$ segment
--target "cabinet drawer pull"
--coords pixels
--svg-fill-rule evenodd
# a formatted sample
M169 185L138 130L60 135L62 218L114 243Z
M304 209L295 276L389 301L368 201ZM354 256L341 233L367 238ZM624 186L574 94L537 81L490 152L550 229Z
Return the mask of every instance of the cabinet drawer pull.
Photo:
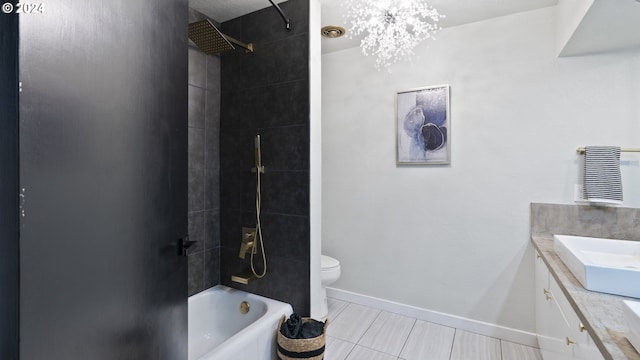
M550 291L546 289L543 289L543 294L547 295L550 294Z
M540 254L536 252L536 259L540 259L541 257L541 255Z
M568 337L566 337L566 342L567 346L569 346L573 344L575 344L575 342Z
M579 325L580 332L584 332L586 329L586 328L581 322Z

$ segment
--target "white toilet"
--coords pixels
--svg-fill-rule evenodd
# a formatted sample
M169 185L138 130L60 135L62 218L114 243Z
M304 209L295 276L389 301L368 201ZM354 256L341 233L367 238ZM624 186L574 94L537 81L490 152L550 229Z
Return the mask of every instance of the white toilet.
M321 276L320 274L321 282L321 294L322 298L321 305L321 316L322 320L326 319L328 312L326 289L327 286L332 284L340 277L341 273L340 262L333 258L325 255L321 255Z

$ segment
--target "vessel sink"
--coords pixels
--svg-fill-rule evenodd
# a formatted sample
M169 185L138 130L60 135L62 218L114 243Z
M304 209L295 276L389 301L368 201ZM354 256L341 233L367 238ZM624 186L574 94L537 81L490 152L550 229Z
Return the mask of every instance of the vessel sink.
M640 241L619 240L565 235L554 235L554 248L556 253L582 285L588 290L631 297L640 298Z
M630 301L625 300L623 303L623 310L627 325L627 330L625 334L630 343L635 347L638 352L640 352L640 302Z

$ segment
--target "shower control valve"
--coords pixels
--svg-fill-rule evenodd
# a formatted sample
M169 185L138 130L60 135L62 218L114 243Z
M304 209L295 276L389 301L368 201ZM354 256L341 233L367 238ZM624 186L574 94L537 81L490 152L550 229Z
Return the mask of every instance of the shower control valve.
M257 254L257 249L255 245L256 229L254 228L242 227L242 242L240 248L239 257L243 259L245 258L246 253L250 253Z

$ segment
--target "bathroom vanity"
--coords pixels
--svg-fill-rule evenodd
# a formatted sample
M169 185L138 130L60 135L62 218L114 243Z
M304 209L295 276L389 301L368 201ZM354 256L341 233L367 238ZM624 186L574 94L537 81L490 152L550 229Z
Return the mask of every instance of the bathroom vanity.
M640 355L629 342L625 335L627 328L624 317L623 300L640 300L590 291L586 290L557 255L554 249L554 242L551 236L533 236L532 241L535 248L535 281L536 331L541 352L545 360L561 360L575 359L594 360L598 359L617 360L640 360Z
M531 203L531 240L535 248L536 324L540 348L545 360L572 359L640 360L640 355L627 339L628 327L624 301L629 300L640 303L640 299L625 297L586 290L577 278L557 254L554 245L554 234L560 234L612 239L621 239L640 241L640 209L634 208L582 205Z

